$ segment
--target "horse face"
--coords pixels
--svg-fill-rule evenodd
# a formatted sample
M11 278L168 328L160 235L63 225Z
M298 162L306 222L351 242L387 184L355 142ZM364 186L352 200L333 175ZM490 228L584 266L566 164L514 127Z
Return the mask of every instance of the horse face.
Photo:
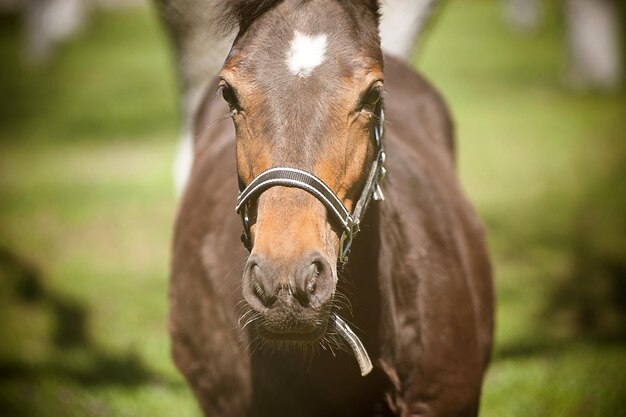
M321 179L342 201L348 210L352 210L362 191L374 154L372 136L376 108L379 104L382 87L382 56L380 50L375 6L359 1L314 0L307 2L282 2L258 18L238 36L221 73L221 92L230 107L236 130L237 167L240 183L246 185L266 169L280 166L306 170ZM243 296L254 313L257 331L268 340L316 340L324 335L338 280L336 267L341 230L322 203L305 191L295 188L273 187L263 193L250 207L252 248L243 276Z

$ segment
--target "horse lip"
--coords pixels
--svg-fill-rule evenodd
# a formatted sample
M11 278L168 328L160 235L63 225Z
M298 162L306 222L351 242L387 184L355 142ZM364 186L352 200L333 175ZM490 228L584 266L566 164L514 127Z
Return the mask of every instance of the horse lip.
M283 317L277 320L276 319L262 322L257 322L256 328L260 335L265 338L271 340L313 341L322 338L326 333L329 323L329 318L330 308L326 307L313 316L309 315L306 319L294 320L290 320Z
M312 327L307 327L290 329L267 327L264 328L270 333L280 335L296 334L303 335L307 335L313 333L317 330L316 328L311 326Z
M280 328L257 325L257 329L262 336L267 339L274 340L310 341L319 339L326 333L327 327L327 320L323 324L315 327L287 328Z

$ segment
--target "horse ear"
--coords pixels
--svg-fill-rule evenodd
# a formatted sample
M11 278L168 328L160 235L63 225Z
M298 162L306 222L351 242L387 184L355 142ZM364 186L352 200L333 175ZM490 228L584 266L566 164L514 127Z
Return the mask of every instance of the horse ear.
M352 2L356 6L362 8L364 4L369 10L370 10L372 14L376 19L379 24L381 17L381 0L357 0Z
M381 9L381 1L379 0L361 0L354 3L361 3L361 8L364 3L371 12L375 20L377 28L378 27L380 27L380 23L382 18Z
M380 23L381 15L381 11L380 13L381 8L381 4L380 0L371 0L370 3L370 7L376 16L378 23Z

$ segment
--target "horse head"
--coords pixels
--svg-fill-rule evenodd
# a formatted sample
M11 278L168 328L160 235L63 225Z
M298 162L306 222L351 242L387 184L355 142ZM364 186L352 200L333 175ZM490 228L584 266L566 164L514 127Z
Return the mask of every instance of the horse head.
M239 21L240 30L220 75L220 90L230 109L236 132L236 157L240 188L245 197L238 207L244 219L244 240L251 252L243 271L243 295L255 318L256 329L265 340L314 342L325 335L335 298L338 279L338 259L343 259L356 224L345 224L341 218L353 216L359 205L366 205L372 187L378 174L372 170L381 154L380 131L382 114L383 62L378 31L378 6L376 1L309 0L266 2L265 9L257 8L258 17ZM300 183L291 183L284 177L298 174Z

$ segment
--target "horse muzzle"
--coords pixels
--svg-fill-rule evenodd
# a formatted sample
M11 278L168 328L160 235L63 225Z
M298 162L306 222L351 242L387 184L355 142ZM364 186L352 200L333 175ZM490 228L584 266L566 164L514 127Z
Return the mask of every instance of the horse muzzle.
M330 306L335 287L334 271L329 262L319 252L313 251L296 262L272 260L259 254L252 254L248 260L244 270L243 285L243 294L247 303L259 316L260 320L256 320L256 327L259 333L267 339L286 340L317 340L325 334L330 310Z

